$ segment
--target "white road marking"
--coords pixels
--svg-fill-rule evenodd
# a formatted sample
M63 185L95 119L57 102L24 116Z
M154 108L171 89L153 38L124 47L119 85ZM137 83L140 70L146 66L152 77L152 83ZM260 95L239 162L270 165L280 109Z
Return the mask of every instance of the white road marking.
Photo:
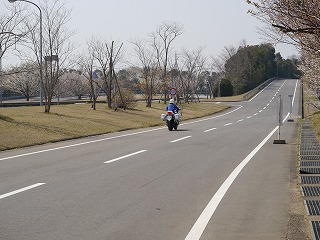
M171 141L169 142L173 143L186 139L191 137L192 136L187 136L185 137Z
M254 116L258 115L258 113L256 113L252 116Z
M232 123L228 123L223 126L228 126L234 124Z
M268 107L264 107L263 110L264 110Z
M43 150L28 153L12 156L10 157L0 158L0 161L16 158L26 156L42 153L59 150L74 147L89 144L103 141L115 139L130 136L137 135L139 134L151 132L167 128L168 127L163 127L161 128L151 129L149 130L132 133L111 137L104 138L90 141L80 143L76 144L68 145L60 147Z
M249 116L247 118L249 119L253 116Z
M239 106L239 107L229 112L216 116L215 116L208 118L203 119L190 122L181 124L179 125L186 125L196 123L210 120L225 116L234 112L242 108L244 106Z
M2 161L21 157L38 154L53 151L69 148L75 147L88 144L115 139L130 136L156 131L165 129L168 127L162 127L158 128L142 131L120 135L112 137L108 137L100 139L74 144L48 149L32 152L27 153L8 157L0 158L0 161ZM232 113L242 108L242 106L239 106L239 107L229 112L216 116L195 121L181 124L179 125L186 125L210 120L224 116Z
M185 239L186 240L199 240L207 225L218 206L221 201L231 185L236 178L242 170L247 164L264 145L270 138L278 129L280 127L276 126L269 134L251 153L237 166L220 187L201 214L195 223ZM289 117L290 113L288 113L283 121L284 123L288 117ZM296 89L295 90L293 100L294 103Z
M105 163L110 163L121 160L121 159L128 158L128 157L136 155L147 151L148 150L143 150L133 153L120 157L114 159L104 162Z
M206 132L204 133L209 132L213 130L216 130L218 128L213 128L203 131Z
M259 113L260 113L264 110L260 110Z
M195 223L185 239L186 240L199 240L202 234L211 218L218 206L220 202L226 193L233 182L242 170L247 164L263 146L269 139L278 129L278 126L277 126L248 156L237 166L224 182L215 194L201 214Z
M0 195L0 199L1 199L17 194L31 189L45 184L46 183L38 183L27 187L16 190L2 195Z
M273 81L271 82L262 90L252 98L248 101L251 102L253 100L266 89L273 83Z
M241 119L236 122L241 122L245 119Z

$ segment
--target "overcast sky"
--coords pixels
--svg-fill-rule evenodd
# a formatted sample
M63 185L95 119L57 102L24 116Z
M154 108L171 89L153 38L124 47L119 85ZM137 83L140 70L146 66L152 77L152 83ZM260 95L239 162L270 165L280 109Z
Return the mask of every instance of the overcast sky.
M70 28L75 30L76 34L73 38L77 41L77 45L85 45L86 40L93 36L101 36L107 39L123 42L125 47L126 51L130 51L131 46L129 41L135 38L147 38L148 34L153 31L164 21L174 21L183 25L184 32L173 44L174 49L179 52L183 48L191 50L201 47L205 47L204 54L208 56L217 56L225 46L238 46L243 39L250 45L255 45L266 41L258 34L257 27L263 27L262 23L246 12L250 7L245 0L145 0L66 0L66 6L72 9L72 15L69 24ZM276 46L276 52L280 52L282 56L286 58L298 54L292 46L280 44ZM34 0L36 4L38 0ZM6 2L6 0L0 0Z

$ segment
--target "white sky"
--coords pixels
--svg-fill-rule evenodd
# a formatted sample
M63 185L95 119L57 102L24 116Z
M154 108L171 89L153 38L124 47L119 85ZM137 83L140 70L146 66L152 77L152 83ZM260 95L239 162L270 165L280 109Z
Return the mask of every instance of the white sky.
M164 21L175 21L183 25L184 29L184 33L173 43L174 50L178 52L183 48L190 50L196 49L199 47L205 47L204 54L209 57L212 56L216 57L225 46L238 46L243 39L250 45L255 45L266 41L258 34L257 27L263 27L261 22L250 15L247 12L250 7L245 0L145 0L66 0L66 6L73 9L69 27L75 30L76 34L74 38L78 46L85 45L87 39L93 36L98 36L124 43L125 50L130 52L131 46L129 41L135 38L147 38L149 33L153 31ZM278 44L275 51L280 53L285 58L298 54L293 46ZM8 4L6 0L2 0L0 4L0 13L3 8L1 5ZM6 61L13 60L10 56ZM34 0L36 4L38 0Z

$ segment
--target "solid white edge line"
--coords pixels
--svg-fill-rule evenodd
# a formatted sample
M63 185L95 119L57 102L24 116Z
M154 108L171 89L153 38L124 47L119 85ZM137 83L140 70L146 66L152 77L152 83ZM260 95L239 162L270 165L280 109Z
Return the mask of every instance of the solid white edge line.
M279 126L276 126L269 134L250 154L237 166L220 187L208 204L199 217L188 234L185 240L199 240L202 234L211 218L219 204L233 182L242 170L247 164L264 145L277 130L278 130ZM298 80L294 92L293 101L294 103L297 86ZM288 117L290 113L288 113L283 121L284 123Z
M242 170L247 164L263 146L269 139L278 129L278 126L277 126L249 155L237 166L224 182L219 189L215 194L201 214L195 223L185 239L186 240L198 240L201 236L211 218L219 204L233 182Z
M36 183L38 184L31 185L27 187L16 190L2 195L0 195L0 199L1 199L17 194L31 189L45 184L46 183Z
M171 141L169 142L173 143L186 139L191 137L192 136L187 136L185 137Z
M250 103L252 100L253 100L264 91L266 90L264 89L266 89L275 81L270 82L263 90L262 90L254 96L254 97L249 100Z
M148 150L140 150L142 151L135 152L124 156L113 159L105 162L103 163L110 163L121 160L121 159L128 158L128 157L136 155L147 151Z
M74 147L84 145L98 142L115 139L124 137L136 135L144 133L151 132L159 130L166 128L167 127L160 127L162 128L151 129L149 130L132 133L130 133L118 136L104 138L90 141L65 146L54 148L43 150L32 152L24 154L17 155L9 157L1 158L0 157L0 161L16 158L26 156L42 153L58 150Z

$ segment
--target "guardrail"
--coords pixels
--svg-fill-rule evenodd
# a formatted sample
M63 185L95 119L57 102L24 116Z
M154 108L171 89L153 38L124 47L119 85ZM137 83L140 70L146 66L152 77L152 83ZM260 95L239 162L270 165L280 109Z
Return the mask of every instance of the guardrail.
M270 79L269 79L252 90L247 93L243 96L243 100L246 101L253 97L255 95L268 85L268 84L277 79L278 78L274 77Z

